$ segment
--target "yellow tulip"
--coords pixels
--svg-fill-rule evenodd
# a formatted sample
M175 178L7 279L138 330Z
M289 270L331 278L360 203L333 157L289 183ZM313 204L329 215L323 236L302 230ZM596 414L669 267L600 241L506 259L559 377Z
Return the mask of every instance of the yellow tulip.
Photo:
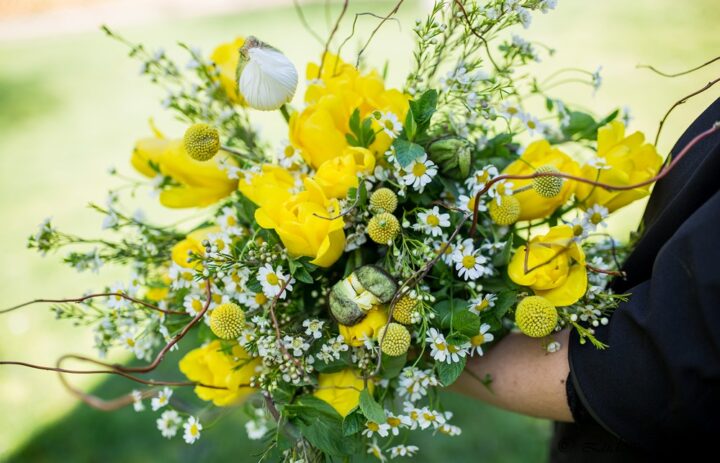
M306 177L303 182L305 189L297 194L290 194L292 184L284 182L279 168L266 166L262 173L253 175L248 182L241 182L239 190L259 207L255 213L255 219L260 227L275 230L291 257L309 256L313 258L312 263L321 267L329 267L341 256L345 246L344 223L343 219L337 216L340 212L338 199L327 197L316 181ZM329 217L337 217L329 221ZM257 193L262 190L262 195Z
M160 201L164 206L172 208L202 207L210 205L231 194L237 188L237 180L228 179L227 174L218 165L215 161L202 162L192 159L185 151L182 144L182 140L169 140L164 137L157 131L155 137L137 140L131 159L131 163L136 170L147 177L154 178L158 173L155 168L159 169L160 173L172 179L174 184L163 189L160 194ZM220 151L216 158L232 165L236 165L235 161L226 153Z
M206 401L211 401L217 406L234 405L257 390L248 386L251 378L255 375L257 366L261 363L259 358L254 359L238 344L233 345L230 353L223 352L221 342L216 340L204 346L188 352L179 362L180 371L190 380L208 385L227 388L225 389L218 389L196 386L194 390L199 398Z
M238 90L237 69L239 62L239 53L245 42L245 38L241 37L237 37L234 41L220 44L211 54L210 58L217 66L220 73L218 78L223 89L230 100L244 106L247 104Z
M569 156L558 148L551 146L549 142L544 140L534 142L527 146L521 157L506 167L503 174L526 175L533 174L537 168L547 165L551 165L555 167L561 172L573 175L580 175L579 165ZM575 190L575 182L565 180L560 192L557 196L550 198L539 195L533 188L514 194L520 203L520 215L518 220L531 220L547 217L569 200ZM517 190L533 183L530 178L529 180L511 180L514 185L513 189Z
M334 408L341 416L345 417L354 409L358 406L360 394L364 387L364 382L360 371L353 369L347 369L334 373L322 373L318 375L318 387L314 393L314 396L326 402ZM367 384L368 390L372 393L374 385L370 379Z
M343 337L346 343L351 346L356 347L362 346L365 339L376 339L379 331L388 322L388 317L386 309L381 306L375 306L367 312L366 316L357 324L350 326L338 324L339 332Z
M375 158L371 152L367 149L358 147L350 147L345 149L342 156L330 159L321 164L317 170L313 178L323 190L326 196L333 198L343 198L347 197L349 188L358 188L358 175L362 173L368 174L372 172L375 166Z
M306 162L316 169L328 160L342 155L349 145L345 136L350 133L349 119L353 112L358 108L362 120L377 111L394 113L402 122L407 114L409 97L396 89L385 90L382 78L374 71L362 76L357 69L331 54L326 54L321 76L318 76L318 65L312 63L308 65L306 77L312 82L306 91L305 100L307 107L301 112L292 114L290 121L290 141L301 153ZM379 132L369 148L376 158L384 153L391 146L392 140L385 132ZM376 133L380 129L379 124L375 123Z
M520 285L530 287L536 295L544 297L556 306L567 306L573 304L583 296L587 289L587 271L585 265L585 257L583 251L573 239L573 232L572 227L565 225L560 225L551 228L546 235L533 237L529 243L529 252L527 246L522 246L516 249L508 267L508 273L511 280Z
M199 263L192 264L187 262L190 252L200 255L205 255L205 248L201 243L207 239L210 234L221 232L220 226L212 226L196 230L188 234L186 238L175 244L171 250L171 259L178 265L185 268L200 268ZM220 240L221 245L225 244Z
M657 174L662 164L662 159L652 144L646 143L644 135L640 132L635 132L629 136L625 136L625 125L620 121L615 120L604 126L598 130L597 155L606 164L605 168L598 169L589 165L583 166L581 175L588 179L614 185L629 185L642 182L651 178ZM596 204L602 205L612 212L648 195L651 184L641 187L625 191L610 191L584 183L578 183L576 189L576 196L584 208L589 208Z

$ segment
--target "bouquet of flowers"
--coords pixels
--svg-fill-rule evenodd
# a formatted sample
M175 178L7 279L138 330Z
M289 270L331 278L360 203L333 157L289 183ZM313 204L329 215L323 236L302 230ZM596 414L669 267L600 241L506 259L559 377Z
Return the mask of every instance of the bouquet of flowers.
M187 128L174 138L152 125L152 135L136 141L130 164L146 179L143 183L167 208L200 208L202 216L193 227L161 226L122 207L123 189L112 191L106 205L95 205L110 237L94 240L59 231L47 220L28 243L43 254L71 246L63 260L79 271L96 270L107 262L130 266L132 278L76 299L58 300L52 307L58 316L92 328L100 358L113 348L128 349L142 363L127 367L82 356L62 356L57 367L69 389L88 403L108 409L131 405L142 411L148 398L162 436L196 443L214 410L173 406L173 389L188 386L215 407L242 407L248 414L247 435L267 442L266 460L315 461L367 452L379 458L411 456L420 450L407 442L409 433L461 433L436 392L457 380L470 356L480 356L505 334L517 330L538 340L537 348L552 353L560 347L552 334L566 327L578 331L581 341L605 347L593 334L625 296L607 289L608 277L617 275L627 248L603 231L607 215L647 195L661 168L662 158L640 132L626 133L621 111L598 118L546 93L569 74L593 88L601 84L598 72L559 70L544 81L521 69L541 58L540 50L514 33L556 5L554 0L437 1L426 18L414 22L415 48L404 88L387 88L382 73L361 65L369 40L351 62L330 36L317 62L307 63L305 95L293 99L299 79L295 66L282 52L252 35L221 44L209 56L181 43L190 58L187 67L105 29L106 34L130 47L130 56L143 62L141 72L169 92L163 103ZM109 402L77 391L67 383L66 360L90 362L101 368L92 372L118 374L141 385ZM287 122L287 142L262 141L251 122L256 111L279 111ZM185 352L178 365L183 381L147 377L178 346ZM395 14L402 1L380 19L378 28ZM475 378L490 388L492 377Z

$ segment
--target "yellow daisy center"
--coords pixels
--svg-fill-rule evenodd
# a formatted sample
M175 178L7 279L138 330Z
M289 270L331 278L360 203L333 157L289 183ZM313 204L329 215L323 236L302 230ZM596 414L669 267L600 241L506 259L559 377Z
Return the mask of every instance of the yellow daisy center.
M422 163L416 162L413 166L412 171L414 176L419 177L420 177L426 173L427 167Z
M439 218L435 215L429 215L426 220L427 224L433 226L433 227L438 226L440 222Z
M475 256L471 255L467 255L463 257L462 262L463 267L467 269L471 269L475 266L476 262L476 260Z
M279 280L276 274L272 273L268 273L266 277L266 281L270 284L276 286L274 285L278 285L279 281Z
M377 423L373 422L368 422L367 424L367 428L372 431L376 433L379 429L379 425Z

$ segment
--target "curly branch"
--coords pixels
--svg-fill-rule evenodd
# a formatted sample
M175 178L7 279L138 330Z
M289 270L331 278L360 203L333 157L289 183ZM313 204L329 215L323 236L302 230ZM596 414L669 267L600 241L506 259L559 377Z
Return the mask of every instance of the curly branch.
M37 299L16 305L6 309L0 310L0 314L6 313L37 303L81 303L92 298L103 297L110 297L114 296L122 298L141 305L150 309L161 312L165 314L171 314L184 315L185 312L164 309L154 305L132 297L120 292L111 292L107 293L96 293L77 298L55 299Z

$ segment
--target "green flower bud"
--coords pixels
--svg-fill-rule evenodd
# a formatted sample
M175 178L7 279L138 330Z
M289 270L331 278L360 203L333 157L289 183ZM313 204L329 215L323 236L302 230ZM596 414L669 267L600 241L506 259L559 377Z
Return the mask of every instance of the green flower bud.
M472 147L470 143L465 140L457 138L447 138L435 142L430 145L428 152L430 159L438 165L443 175L459 180L467 178L470 173L472 162Z
M397 290L397 285L390 275L378 267L368 265L359 268L348 277L336 283L332 288L329 295L330 311L338 322L348 327L359 323L373 306L389 302Z

